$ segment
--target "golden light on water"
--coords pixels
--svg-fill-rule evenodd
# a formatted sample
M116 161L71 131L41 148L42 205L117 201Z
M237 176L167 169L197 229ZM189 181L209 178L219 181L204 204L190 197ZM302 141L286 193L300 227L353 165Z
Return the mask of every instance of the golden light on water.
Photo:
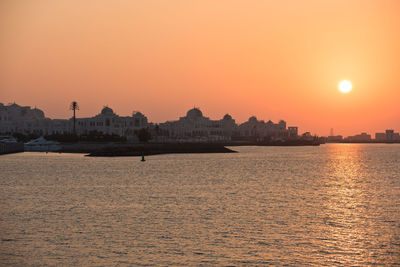
M330 173L330 177L326 181L327 188L324 214L326 223L320 231L323 233L323 239L326 240L326 247L332 246L338 248L343 254L337 261L345 265L350 265L355 261L360 261L368 255L368 250L361 244L367 240L369 235L376 235L368 225L368 205L374 203L367 195L368 189L363 181L368 175L360 164L363 156L362 146L358 145L353 146L342 146L339 151L336 147L328 147L331 154L330 162L327 167L327 173Z
M351 81L347 80L343 80L339 83L338 87L339 91L341 91L343 93L349 93L352 89L352 85Z

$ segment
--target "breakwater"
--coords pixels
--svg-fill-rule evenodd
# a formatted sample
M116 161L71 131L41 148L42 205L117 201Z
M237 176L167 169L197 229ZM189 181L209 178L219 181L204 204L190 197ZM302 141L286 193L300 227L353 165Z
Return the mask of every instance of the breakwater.
M304 146L319 145L319 143L314 141L296 140L288 140L286 141L252 142L247 141L219 143L156 143L138 144L116 143L85 143L63 144L62 149L57 152L68 153L86 153L90 156L130 156L153 155L160 154L183 153L232 153L236 152L226 147L229 146Z
M107 157L120 156L130 156L153 155L160 154L183 153L233 153L237 152L227 148L223 144L201 143L183 143L153 144L148 144L77 144L63 145L61 150L58 152L71 153L88 153L88 156L103 156Z
M0 143L0 155L5 154L21 152L25 151L24 150L24 144L22 143Z

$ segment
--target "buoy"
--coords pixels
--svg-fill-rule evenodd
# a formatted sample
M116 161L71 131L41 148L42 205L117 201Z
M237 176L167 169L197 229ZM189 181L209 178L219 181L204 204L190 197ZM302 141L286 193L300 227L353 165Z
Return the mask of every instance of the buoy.
M142 159L141 160L142 162L145 161L144 155L142 155Z

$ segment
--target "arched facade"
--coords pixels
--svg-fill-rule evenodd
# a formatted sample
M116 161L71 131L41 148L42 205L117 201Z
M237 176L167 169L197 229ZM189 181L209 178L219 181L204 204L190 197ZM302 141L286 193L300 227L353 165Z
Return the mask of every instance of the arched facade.
M97 131L106 134L114 134L122 136L134 136L134 132L137 130L148 127L148 122L146 116L139 112L135 112L130 116L119 116L109 107L105 106L98 115L90 118L78 118L76 121L76 130L78 134L85 134L89 133L93 131Z
M212 120L207 117L204 117L203 114L199 108L193 108L188 111L185 116L176 121L168 121L159 125L159 126L164 132L168 133L169 137L173 139L189 140L194 141L229 141L236 130L237 126L235 122L229 114L225 115L221 120Z

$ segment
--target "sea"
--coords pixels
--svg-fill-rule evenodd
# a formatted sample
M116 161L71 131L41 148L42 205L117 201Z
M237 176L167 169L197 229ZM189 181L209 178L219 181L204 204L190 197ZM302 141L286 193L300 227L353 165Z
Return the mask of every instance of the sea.
M118 157L108 158L86 157L82 154L68 154L28 152L0 156L0 266L269 266L400 266L400 144L327 144L316 147L229 147L240 153L224 154L177 154L148 156L143 163L140 157Z

